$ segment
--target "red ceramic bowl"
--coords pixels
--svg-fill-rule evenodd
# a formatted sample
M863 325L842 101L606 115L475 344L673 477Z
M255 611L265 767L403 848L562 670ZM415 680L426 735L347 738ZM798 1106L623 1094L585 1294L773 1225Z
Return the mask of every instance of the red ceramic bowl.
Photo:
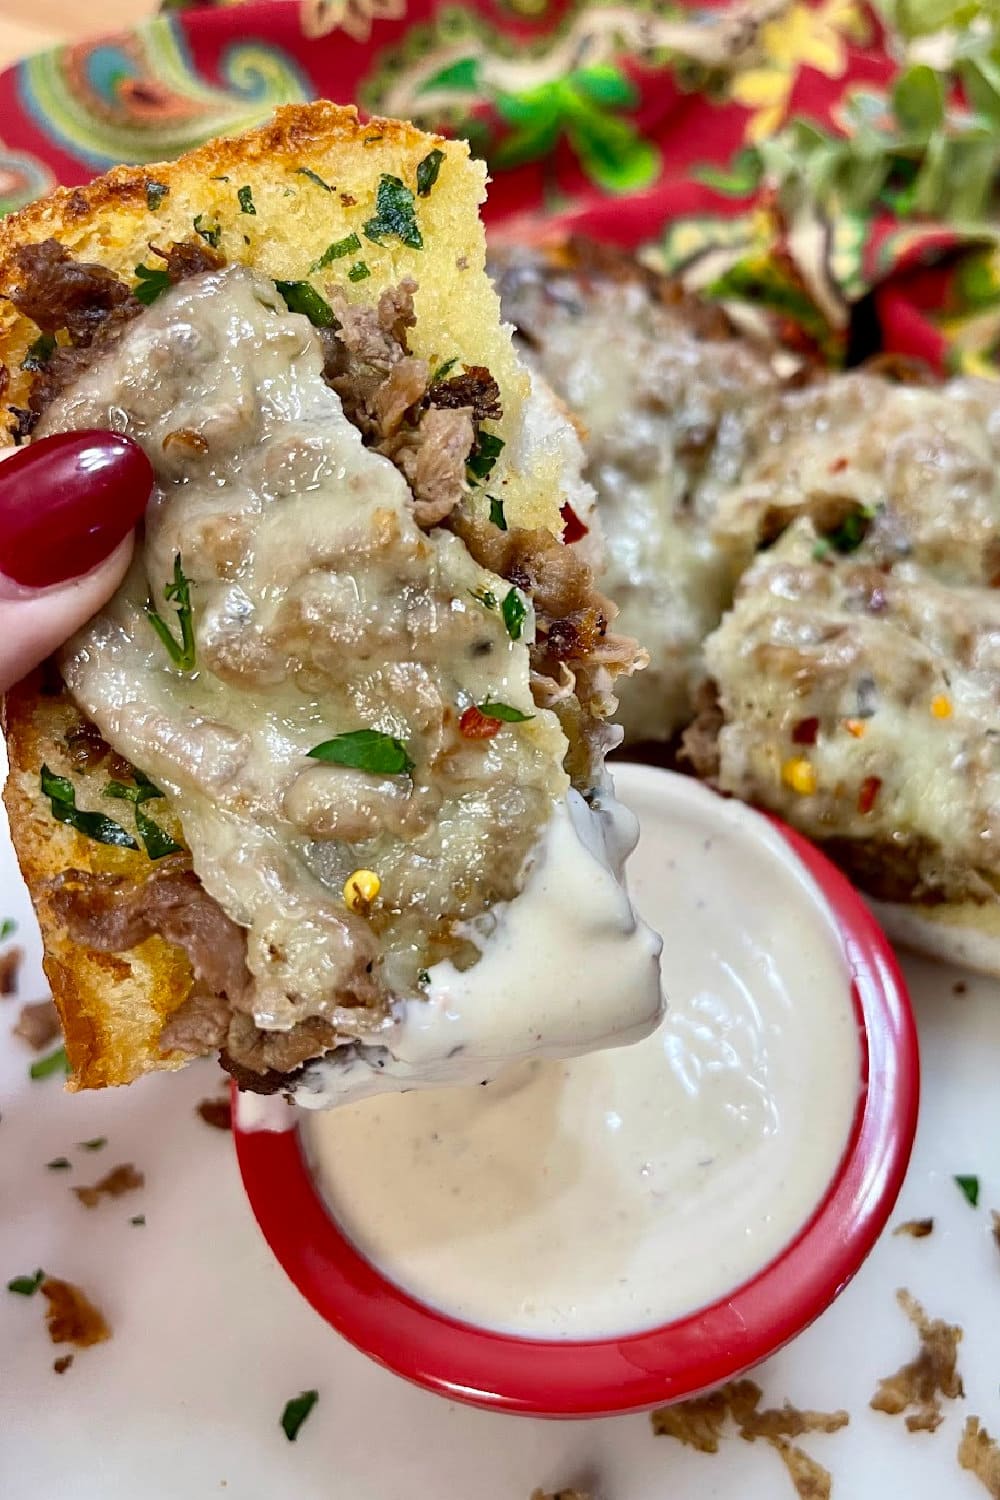
M473 1327L426 1306L392 1283L360 1254L335 1223L314 1183L295 1132L235 1131L238 1159L249 1199L263 1233L288 1275L321 1316L354 1345L390 1370L449 1399L506 1412L553 1417L584 1417L628 1412L683 1399L727 1381L778 1350L822 1313L858 1270L883 1228L904 1178L916 1126L919 1086L917 1041L906 989L889 944L860 897L828 860L789 828L778 829L823 892L843 937L859 1033L860 1083L856 1115L840 1167L813 1216L777 1258L735 1291L689 1315L648 1331L587 1341L542 1341Z

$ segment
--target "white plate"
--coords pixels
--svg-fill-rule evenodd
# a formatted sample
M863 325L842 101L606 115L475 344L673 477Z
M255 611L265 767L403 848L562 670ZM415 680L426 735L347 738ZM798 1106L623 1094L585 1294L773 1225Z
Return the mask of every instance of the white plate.
M246 1500L526 1500L535 1486L581 1485L603 1500L792 1500L793 1486L772 1449L728 1435L717 1455L702 1455L652 1434L645 1416L559 1424L484 1414L412 1389L342 1343L288 1284L256 1229L242 1191L229 1137L200 1122L195 1104L219 1091L219 1070L207 1063L119 1091L67 1096L56 1078L30 1083L28 1047L10 1035L19 1005L0 1001L0 1311L0 1496L7 1500L183 1500L224 1494ZM985 1491L957 1466L956 1449L967 1413L1000 1434L1000 1260L988 1210L1000 1207L1000 985L943 967L906 960L923 1045L924 1093L916 1151L893 1223L933 1215L935 1232L925 1240L885 1235L853 1284L813 1328L755 1373L768 1404L849 1410L850 1426L835 1435L803 1438L802 1446L833 1473L833 1500L982 1500ZM959 1366L967 1389L935 1434L908 1434L901 1420L868 1410L877 1379L916 1354L916 1338L893 1300L898 1286L908 1286L932 1314L964 1326ZM2 1284L37 1267L81 1285L106 1313L115 1334L110 1342L78 1353L68 1373L55 1375L41 1299L8 1294ZM1 916L15 917L28 952L19 1000L44 994L37 933L4 829L0 846ZM147 1176L143 1191L86 1210L69 1190L129 1161ZM286 1399L311 1387L321 1398L293 1445L278 1424ZM952 1180L955 1173L979 1174L982 1189L979 1210L972 1210ZM110 1142L99 1154L80 1151L75 1143L103 1134ZM73 1171L47 1171L45 1162L65 1154Z

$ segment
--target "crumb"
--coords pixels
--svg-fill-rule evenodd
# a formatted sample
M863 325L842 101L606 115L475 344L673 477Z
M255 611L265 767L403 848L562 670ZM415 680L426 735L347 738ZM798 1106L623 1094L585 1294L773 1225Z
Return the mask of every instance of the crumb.
M111 1331L102 1313L89 1300L79 1288L68 1282L47 1277L41 1284L41 1290L49 1304L46 1315L50 1337L53 1343L72 1343L81 1348L88 1347L111 1338Z
M346 207L350 207L355 205L357 201L355 197L350 194L341 192L339 196L341 204Z
M136 1170L131 1163L116 1166L97 1183L90 1187L74 1187L72 1190L84 1205L89 1208L96 1206L102 1196L116 1198L126 1193L141 1188L144 1184L144 1175Z
M468 269L468 257L463 254L457 258L455 263L457 270L462 271Z
M967 993L968 987L967 982L963 980L958 980L953 983L952 990L955 995L963 995Z
M30 1002L22 1006L19 1019L12 1031L36 1051L40 1051L49 1045L62 1032L58 1013L53 1002L49 1000Z
M913 1406L914 1411L905 1418L908 1431L934 1431L944 1419L940 1398L955 1399L964 1395L962 1380L957 1370L957 1352L963 1329L940 1320L930 1320L920 1303L904 1288L897 1292L897 1301L916 1328L920 1338L920 1349L915 1359L902 1366L895 1374L882 1378L870 1403L871 1409L898 1416Z
M849 1424L849 1414L843 1409L828 1413L796 1408L786 1401L781 1409L753 1410L739 1423L741 1436L749 1442L760 1436L772 1440L782 1438L794 1438L813 1432L832 1433L840 1430Z
M893 1231L894 1236L906 1235L916 1239L928 1237L934 1230L934 1218L927 1218L906 1221L898 1225Z
M701 1452L716 1453L727 1417L731 1416L741 1437L750 1443L762 1438L778 1451L801 1500L830 1500L831 1478L829 1472L787 1439L811 1432L836 1432L848 1424L849 1416L844 1409L829 1413L797 1408L786 1401L781 1408L757 1410L763 1393L754 1381L745 1379L727 1385L708 1395L661 1409L650 1414L655 1434L672 1436Z
M206 1124L220 1130L225 1131L231 1130L232 1126L231 1113L231 1104L228 1097L217 1099L204 1099L197 1106L197 1113Z
M74 1356L71 1354L58 1357L53 1364L53 1368L56 1373L61 1375L67 1371L73 1363Z
M779 1454L790 1476L799 1500L830 1500L832 1481L830 1472L799 1448L781 1437L770 1437L769 1441Z
M969 1416L966 1421L957 1454L960 1467L972 1473L981 1483L993 1500L1000 1500L1000 1446L980 1424L979 1417Z
M7 950L0 958L0 996L9 997L16 992L19 973L24 957L24 950L18 945Z

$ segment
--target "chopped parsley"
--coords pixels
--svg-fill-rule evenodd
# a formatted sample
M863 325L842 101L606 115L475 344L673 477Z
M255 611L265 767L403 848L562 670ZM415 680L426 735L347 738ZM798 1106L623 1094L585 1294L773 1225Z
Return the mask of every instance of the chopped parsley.
M367 264L363 261L357 261L350 269L348 273L348 278L352 283L361 281L370 277L371 273Z
M253 199L251 185L246 185L239 188L237 192L237 196L240 207L242 213L256 216L257 211Z
M418 164L416 176L417 182L417 194L423 198L429 195L437 180L441 165L445 158L444 152L439 149L434 149Z
M129 1223L133 1226L145 1226L146 1220L144 1213L130 1217Z
M980 1181L977 1175L955 1175L954 1180L970 1205L974 1208L978 1206L980 1191Z
M69 1074L70 1070L65 1048L61 1046L46 1056L32 1063L29 1069L29 1075L32 1080L41 1080L59 1071Z
M318 1401L318 1392L314 1390L302 1392L298 1397L290 1399L285 1405L281 1418L281 1425L289 1442L295 1441L303 1424Z
M397 177L384 173L380 179L376 200L376 214L363 225L365 236L380 246L387 235L395 237L412 249L423 249L423 239L415 218L413 192Z
M431 379L431 385L436 384L444 379L458 363L457 357L452 357L441 364L434 372Z
M467 473L471 480L484 481L491 473L504 446L504 440L497 435L479 430L476 437L476 441L467 461Z
M103 1149L107 1143L107 1137L103 1136L84 1141L78 1143L80 1148L89 1151L95 1151Z
M370 728L341 734L316 746L308 752L309 756L325 763L341 765L377 774L395 775L409 773L415 768L403 742L387 734Z
M152 599L147 600L145 611L150 624L166 649L172 662L179 670L189 672L195 667L195 644L192 607L190 600L190 581L183 572L181 557L178 553L175 557L173 580L164 587L165 601L176 604L181 637L179 643L174 637L168 624L153 607Z
M155 212L161 205L170 190L167 185L150 179L146 184L146 199L149 210Z
M193 219L193 227L196 233L206 241L213 249L218 248L221 238L221 227L217 221L206 220L206 215L200 213Z
M490 521L502 531L507 531L508 528L504 512L503 503L500 499L492 496L488 496L490 509Z
M518 588L512 587L504 599L502 607L502 615L510 638L514 641L520 640L527 613L527 609Z
M144 264L140 264L135 267L135 273L140 283L134 288L135 297L144 305L149 306L163 293L168 290L171 284L170 277L166 269L149 267Z
M471 597L488 609L493 611L497 610L499 606L497 598L492 591L484 589L478 590L470 590Z
M5 941L17 931L17 923L15 919L5 918L0 923L0 941Z
M54 335L50 333L42 333L29 347L21 363L20 368L25 371L36 371L44 367L49 361L57 346L57 342Z
M180 851L182 846L175 842L142 808L142 804L147 801L161 798L165 795L141 771L135 771L136 784L131 786L116 780L109 781L104 791L104 796L130 801L135 807L136 827L149 858L155 860Z
M842 555L847 555L857 550L864 540L868 532L870 524L876 513L873 507L865 506L849 513L837 527L827 533L817 541L813 549L814 560L821 560L833 550Z
M361 249L361 241L357 234L353 232L343 239L331 243L310 269L314 271L324 269L335 261L355 252Z
M479 712L486 718L511 723L519 723L529 721L535 717L531 714L526 714L510 705L488 699L477 706Z
M63 1156L50 1160L46 1165L49 1170L62 1170L71 1169L71 1163L67 1157Z
M43 795L49 798L52 815L56 820L101 843L137 850L137 844L122 826L101 813L84 811L77 808L75 786L68 778L55 775L47 766L43 764L40 775L40 784ZM45 1072L37 1074L32 1067L32 1077L45 1076Z
M294 169L297 175L303 175L311 181L327 192L333 192L334 188L327 183L314 171L306 166Z
M23 1296L33 1296L37 1291L45 1279L45 1272L39 1268L33 1275L18 1276L7 1283L7 1291Z
M313 325L319 327L332 327L336 322L332 308L315 288L307 280L283 281L279 280L275 284L290 311L306 316Z

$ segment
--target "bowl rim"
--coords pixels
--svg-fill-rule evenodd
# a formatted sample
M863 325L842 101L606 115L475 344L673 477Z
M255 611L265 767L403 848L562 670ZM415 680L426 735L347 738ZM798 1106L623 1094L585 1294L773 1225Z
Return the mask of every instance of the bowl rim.
M393 1282L359 1252L331 1216L309 1169L298 1130L240 1130L234 1106L234 1140L243 1183L260 1229L285 1272L321 1317L364 1354L412 1383L450 1399L496 1411L547 1417L589 1417L637 1411L689 1398L731 1379L771 1355L816 1319L851 1280L874 1245L892 1211L908 1165L916 1127L919 1098L919 1057L916 1031L904 979L888 940L860 895L820 851L778 819L765 815L823 895L843 942L859 1039L860 1078L857 1109L840 1163L820 1204L788 1244L763 1269L716 1301L653 1329L590 1340L556 1341L513 1335L468 1324L422 1303Z

